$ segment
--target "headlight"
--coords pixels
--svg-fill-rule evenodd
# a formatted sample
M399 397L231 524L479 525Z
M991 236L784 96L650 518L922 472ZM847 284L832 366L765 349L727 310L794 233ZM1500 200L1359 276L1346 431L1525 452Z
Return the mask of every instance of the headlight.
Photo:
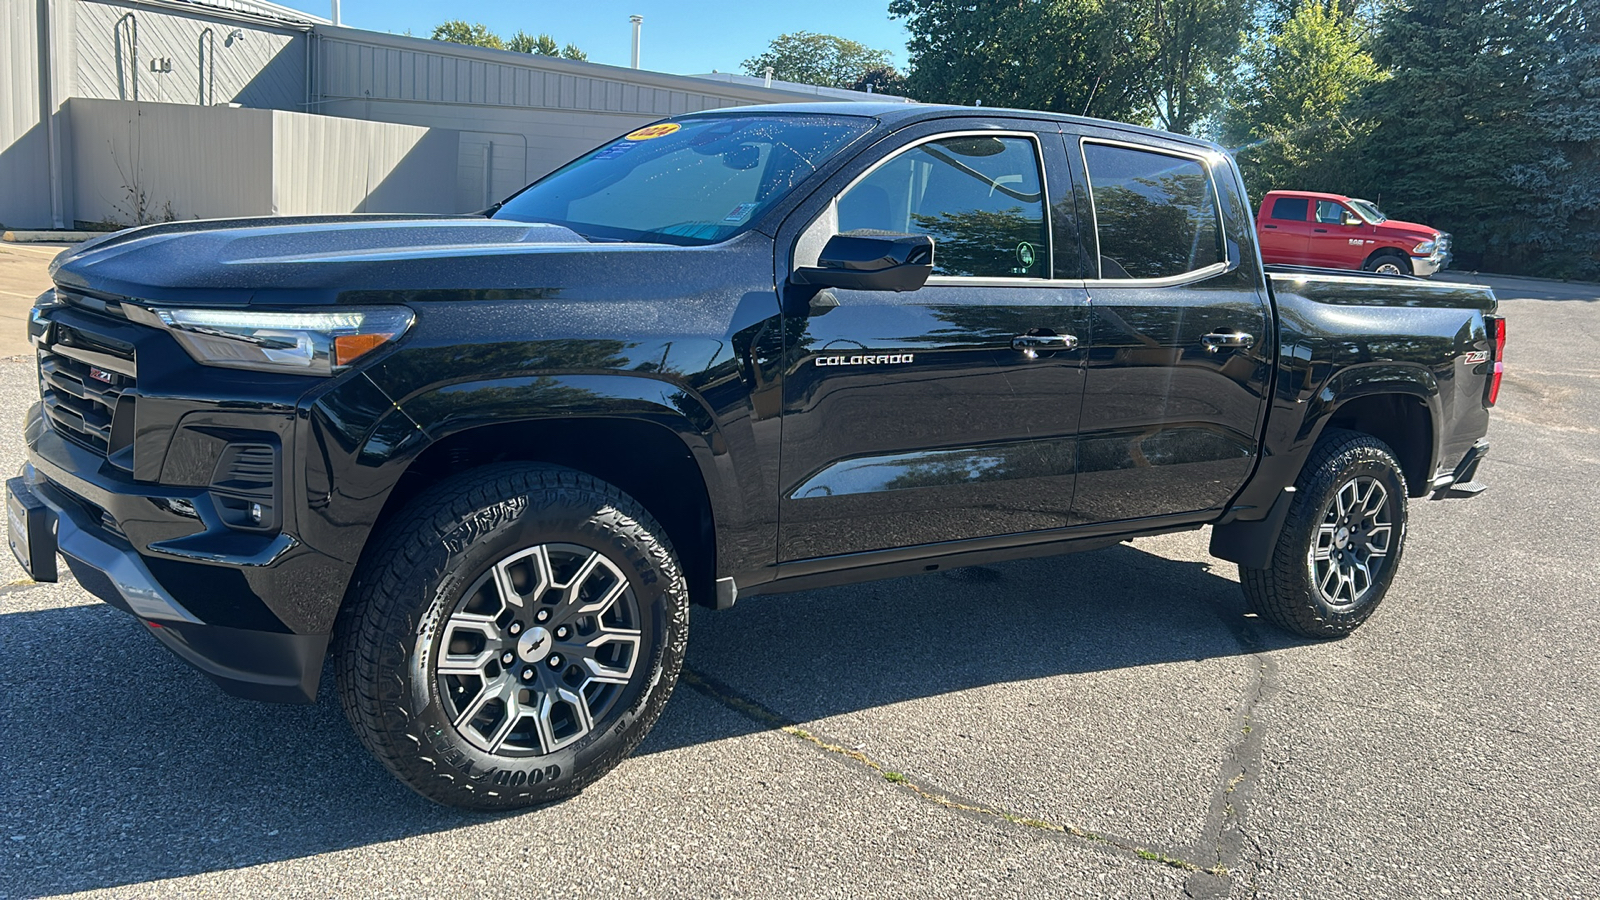
M412 311L401 306L313 311L277 312L246 310L186 309L155 309L150 311L197 362L212 366L313 375L328 375L403 335L415 319Z
M1433 253L1437 242L1431 240L1418 243L1412 251L1413 255L1427 255Z

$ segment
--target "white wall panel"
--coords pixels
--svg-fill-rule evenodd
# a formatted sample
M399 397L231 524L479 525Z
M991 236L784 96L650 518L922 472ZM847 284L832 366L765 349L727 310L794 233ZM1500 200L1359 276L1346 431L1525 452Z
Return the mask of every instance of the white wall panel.
M273 112L274 212L281 215L368 212L452 212L456 201L456 185L450 176L457 171L459 136L451 130L281 112Z
M39 4L34 0L5 0L0 5L0 54L5 55L0 81L0 223L10 227L49 227L51 216L49 185L49 143L41 111L41 91L39 63Z
M76 219L88 222L110 221L122 225L165 220L272 214L272 111L74 98L68 104L72 128L73 167L76 175Z
M336 214L356 212L453 212L457 203L460 136L455 131L270 110L75 98L69 104L73 138L73 164L78 179L76 218L88 222L110 221L123 226L142 221L265 215Z

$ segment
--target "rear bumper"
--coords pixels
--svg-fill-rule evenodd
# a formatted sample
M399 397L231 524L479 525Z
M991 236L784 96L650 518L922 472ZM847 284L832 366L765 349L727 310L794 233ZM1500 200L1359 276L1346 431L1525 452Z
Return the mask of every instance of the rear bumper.
M1475 481L1476 471L1489 450L1489 442L1485 439L1478 439L1450 473L1437 476L1433 481L1430 499L1436 500L1474 497L1486 489L1487 485Z

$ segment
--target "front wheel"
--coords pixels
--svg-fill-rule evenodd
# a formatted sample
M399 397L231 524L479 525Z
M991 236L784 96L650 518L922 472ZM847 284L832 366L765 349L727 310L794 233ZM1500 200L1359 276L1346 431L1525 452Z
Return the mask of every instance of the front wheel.
M650 514L616 487L571 469L523 464L488 467L447 480L413 502L376 541L342 613L335 653L341 701L359 739L394 775L425 797L446 805L483 810L519 808L570 796L617 765L651 729L677 680L687 639L687 590L672 549Z
M1368 271L1389 275L1413 275L1413 269L1409 259L1398 255L1390 253L1377 256L1370 260L1364 267Z
M1399 565L1404 544L1407 511L1406 482L1395 456L1386 444L1366 434L1329 428L1318 442L1296 483L1295 496L1268 567L1259 569L1240 565L1241 586L1251 610L1282 628L1307 637L1328 638L1348 635L1369 618L1383 598Z

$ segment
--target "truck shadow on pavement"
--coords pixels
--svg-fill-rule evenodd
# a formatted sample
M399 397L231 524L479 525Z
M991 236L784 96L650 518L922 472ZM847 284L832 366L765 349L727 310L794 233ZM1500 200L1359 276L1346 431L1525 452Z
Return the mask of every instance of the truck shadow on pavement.
M483 823L487 817L433 806L392 779L356 742L325 679L320 704L306 707L268 705L229 698L157 646L133 619L99 604L0 615L0 686L6 694L0 749L0 833L7 874L0 896L14 898L120 886L297 858ZM1236 584L1203 563L1169 560L1125 545L1091 553L997 565L798 594L747 598L725 613L695 609L688 666L789 719L803 721L1000 683L1253 653L1300 643L1246 617ZM646 756L765 730L771 726L749 716L697 716L675 701L637 755Z

